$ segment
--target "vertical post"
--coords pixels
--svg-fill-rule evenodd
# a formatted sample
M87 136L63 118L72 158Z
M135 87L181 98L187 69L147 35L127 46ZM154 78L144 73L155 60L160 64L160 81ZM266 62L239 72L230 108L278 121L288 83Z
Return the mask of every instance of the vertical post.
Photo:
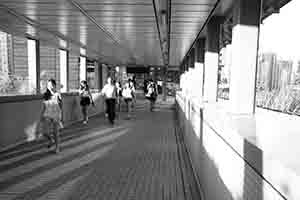
M257 56L260 19L261 4L261 0L238 0L234 8L234 25L232 31L232 64L231 69L230 88L230 92L231 112L238 114L253 114L255 106L255 91Z
M219 51L219 37L220 25L222 21L222 17L212 17L208 23L207 26L207 36L206 40L205 59L204 85L204 100L210 102L216 102L217 98L217 83L218 73Z

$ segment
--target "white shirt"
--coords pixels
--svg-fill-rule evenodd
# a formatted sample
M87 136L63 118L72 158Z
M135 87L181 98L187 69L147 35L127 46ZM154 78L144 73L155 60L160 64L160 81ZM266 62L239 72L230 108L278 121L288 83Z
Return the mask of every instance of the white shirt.
M128 88L123 89L122 94L123 97L126 98L133 98L133 91L134 93L133 89L132 89L128 87Z
M103 94L104 94L107 99L116 98L116 88L115 86L110 84L106 84L103 88L101 92Z
M59 101L61 101L61 97L59 93L54 93L49 100L45 100L44 102L45 108L45 112L44 110L43 116L49 118L53 119L57 121L60 121L62 116L61 109L59 105Z

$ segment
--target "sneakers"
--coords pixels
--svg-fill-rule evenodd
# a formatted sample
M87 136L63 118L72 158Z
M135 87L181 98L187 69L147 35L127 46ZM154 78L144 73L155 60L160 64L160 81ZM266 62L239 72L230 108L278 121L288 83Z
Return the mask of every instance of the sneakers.
M88 122L89 121L85 120L84 119L83 124L87 124Z

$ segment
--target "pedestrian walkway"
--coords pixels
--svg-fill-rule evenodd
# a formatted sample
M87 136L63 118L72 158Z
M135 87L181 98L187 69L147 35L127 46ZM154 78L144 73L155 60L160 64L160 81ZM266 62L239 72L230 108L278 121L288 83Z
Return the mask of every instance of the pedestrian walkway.
M20 146L8 152L0 153L0 200L18 199L31 200L68 199L81 200L147 200L181 200L200 199L194 178L189 164L184 146L175 131L173 104L172 99L165 103L158 102L155 112L148 112L147 102L143 100L138 100L135 110L134 120L123 120L125 115L120 117L115 126L111 127L103 116L97 116L91 119L88 125L76 124L63 131L62 142L62 150L61 154L55 154L48 150L43 142L39 142Z

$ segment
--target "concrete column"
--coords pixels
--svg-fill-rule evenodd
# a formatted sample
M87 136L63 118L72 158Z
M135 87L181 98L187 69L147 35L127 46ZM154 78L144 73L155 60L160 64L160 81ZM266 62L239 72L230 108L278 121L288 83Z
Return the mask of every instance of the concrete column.
M233 20L234 24L232 31L232 64L231 69L230 88L230 92L229 96L231 104L231 112L238 114L250 114L254 113L255 101L255 89L257 56L258 42L258 37L260 21L261 0L238 0L235 5L234 10L234 16Z
M220 25L222 21L222 17L212 17L208 23L207 26L207 33L205 53L204 78L204 100L210 102L216 102L217 98L217 83L218 73L219 51L219 37Z
M196 44L195 51L195 69L197 74L198 80L197 85L199 85L198 92L197 96L200 98L203 98L203 94L204 88L203 89L204 77L204 64L205 46L205 38L199 38Z

